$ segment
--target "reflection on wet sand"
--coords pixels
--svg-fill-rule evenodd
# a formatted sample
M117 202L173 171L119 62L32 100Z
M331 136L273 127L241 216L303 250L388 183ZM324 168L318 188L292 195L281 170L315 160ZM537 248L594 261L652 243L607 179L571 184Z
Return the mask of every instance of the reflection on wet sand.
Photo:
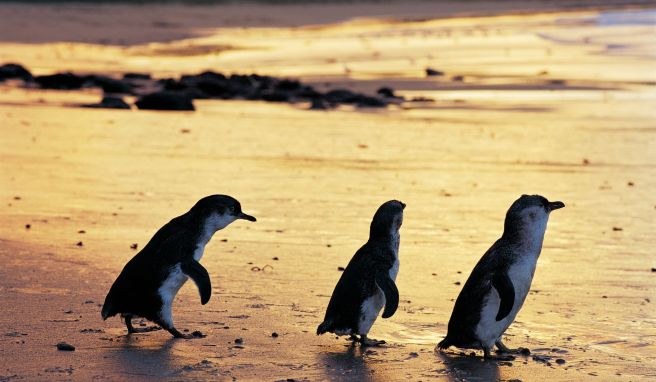
M483 359L479 356L461 355L448 352L436 351L436 357L443 362L446 368L446 374L450 381L465 381L469 382L478 381L496 381L500 379L500 373L497 361Z
M376 376L368 366L365 357L366 348L363 348L358 344L351 343L343 352L326 352L319 354L318 360L324 367L325 377L330 380L374 381L378 380Z

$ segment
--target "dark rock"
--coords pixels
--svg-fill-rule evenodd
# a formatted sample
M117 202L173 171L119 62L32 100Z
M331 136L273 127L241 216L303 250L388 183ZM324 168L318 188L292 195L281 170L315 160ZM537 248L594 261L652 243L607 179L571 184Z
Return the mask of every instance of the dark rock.
M133 88L131 84L125 81L112 78L104 76L96 75L92 75L87 77L87 84L91 86L96 87L102 88L104 93L113 93L128 94L132 94Z
M326 110L330 108L326 101L320 98L314 98L316 99L312 99L311 105L309 109L312 110Z
M251 75L245 75L233 74L228 78L229 82L241 88L248 88L255 87L258 83L259 77Z
M463 82L464 80L464 76L460 75L455 75L457 76L454 76L450 79L454 82Z
M388 105L380 99L379 98L363 95L359 95L356 100L356 105L359 107L385 107Z
M345 269L345 268L340 266L336 268L338 269L336 270L340 271L344 271Z
M243 340L242 338L238 338L234 340L234 343L238 345L239 345L243 344Z
M130 245L130 248L134 250L136 250L138 248L138 244L136 243L134 243Z
M25 229L28 229L28 231L31 227L31 225L29 224L25 224Z
M437 70L430 68L426 68L425 70L426 76L443 76L445 73L442 71Z
M77 246L82 247L84 245L82 241L80 241L76 243Z
M261 93L261 99L265 101L272 102L288 102L292 100L292 96L289 92L276 90L268 90Z
M322 97L323 95L319 91L315 90L312 86L306 85L305 85L295 91L294 94L296 98L304 99L309 100L314 100Z
M211 71L207 71L196 75L183 75L180 80L187 83L193 83L201 81L225 81L228 79L225 75Z
M136 102L136 106L140 109L147 110L166 110L189 111L195 110L191 97L185 94L167 91L162 91L149 94L143 96Z
M121 97L104 96L100 103L96 104L91 104L83 105L83 107L96 108L121 109L131 109L130 105L125 102Z
M83 76L79 76L69 72L64 73L59 73L51 75L39 76L35 77L35 81L41 88L46 89L67 90L71 90L80 89L84 85L87 80L87 78Z
M195 338L205 338L206 336L206 335L199 331L195 331L190 334Z
M58 350L63 351L75 351L75 347L65 342L59 342L56 346Z
M279 334L275 332L272 332L271 335L271 337L275 338L279 337Z
M20 79L24 81L32 81L33 77L31 73L26 69L22 65L12 63L8 63L0 66L0 82L9 79Z
M560 358L559 358L555 360L556 363L561 365L566 363L566 361L564 359Z
M209 98L218 98L229 99L233 97L240 92L231 84L225 80L200 80L202 81L197 81L194 85L196 88L209 96Z
M651 272L656 272L656 268L652 267L651 270Z
M521 348L520 350L520 354L524 356L529 356L531 353L530 349L526 348Z
M279 81L275 84L275 89L283 91L295 91L301 89L302 85L299 81L295 80L284 79Z
M144 73L126 73L122 76L124 80L149 80L152 78L150 74Z
M395 98L396 96L394 93L394 89L393 89L389 87L382 87L377 90L377 94L383 97L390 98Z
M324 95L324 99L329 102L335 104L339 104L341 103L348 104L356 102L358 95L348 90L344 89L336 89L328 92Z
M623 228L619 227L613 227L612 230L615 231L623 231Z

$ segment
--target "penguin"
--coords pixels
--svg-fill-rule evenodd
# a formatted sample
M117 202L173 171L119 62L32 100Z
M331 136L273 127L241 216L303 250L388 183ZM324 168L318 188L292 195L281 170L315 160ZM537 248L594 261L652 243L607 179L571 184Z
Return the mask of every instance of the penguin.
M386 343L366 337L384 305L383 318L392 317L398 307L399 295L395 282L399 269L399 259L398 255L400 239L399 230L402 224L405 204L394 199L381 205L376 212L371 223L369 239L355 254L343 272L333 292L326 311L324 321L317 327L317 335L329 332L339 335L349 335L353 342L359 342L363 346L377 346Z
M511 324L522 306L529 291L541 250L550 212L565 207L564 203L559 201L551 202L539 195L523 195L511 205L506 214L503 234L482 257L474 268L459 294L449 321L447 335L438 345L439 350L452 346L471 349L483 349L484 358L494 358L489 354L495 344L500 353L516 353L523 349L509 349L502 343L502 335ZM502 359L512 358L512 356L496 357Z
M189 277L194 281L199 290L202 304L207 304L211 295L211 284L208 272L199 262L203 254L205 246L216 232L238 219L242 219L255 222L256 218L242 212L240 203L235 199L226 195L211 195L201 199L186 213L173 219L159 229L143 249L127 263L111 287L106 297L101 313L103 320L118 314L124 318L129 334L139 332L132 325L131 320L135 317L143 317L155 323L170 333L176 338L190 338L194 336L181 334L174 326L172 315L172 304L177 293Z

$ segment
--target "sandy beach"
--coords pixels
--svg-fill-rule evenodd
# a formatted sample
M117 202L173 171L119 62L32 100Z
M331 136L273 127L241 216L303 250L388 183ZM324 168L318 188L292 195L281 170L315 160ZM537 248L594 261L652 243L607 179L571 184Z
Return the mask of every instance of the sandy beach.
M307 110L309 105L240 100L195 100L196 112L90 109L76 106L100 100L100 90L58 91L26 87L12 80L0 84L0 308L0 381L248 380L459 381L515 380L591 381L646 381L656 378L656 237L656 42L656 8L603 2L573 2L559 8L540 2L473 5L450 8L417 3L405 13L385 3L334 6L333 14L320 6L215 6L180 9L172 21L170 12L118 5L111 12L128 15L116 24L97 20L98 6L65 7L0 4L0 63L17 62L39 75L65 71L114 75L137 71L161 78L205 71L290 77L323 89L345 88L373 95L380 86L390 86L408 101L373 110L342 106L326 111ZM217 193L234 195L259 222L237 222L214 236L202 260L214 284L212 300L202 307L194 283L185 284L173 307L177 328L206 333L203 339L175 340L163 331L128 336L119 317L102 322L99 306L122 267L166 221L187 211L200 197ZM453 348L443 354L432 350L444 334L458 292L478 259L501 234L506 208L522 193L538 193L568 205L552 215L532 288L523 308L506 334L506 344L530 348L533 355L508 362L484 361ZM393 318L377 320L370 336L388 341L385 347L361 349L331 335L314 335L342 268L367 238L371 217L380 203L393 198L407 203L401 235L400 306ZM74 353L56 350L60 340L76 346ZM141 20L143 36L135 36L136 20ZM426 67L444 74L427 78Z

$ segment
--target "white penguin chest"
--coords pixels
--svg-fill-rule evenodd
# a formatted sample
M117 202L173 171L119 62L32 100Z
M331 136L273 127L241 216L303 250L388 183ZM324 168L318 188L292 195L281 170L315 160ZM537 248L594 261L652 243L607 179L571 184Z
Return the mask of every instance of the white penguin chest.
M514 304L509 314L504 318L498 321L496 319L501 300L499 293L495 288L491 288L490 292L484 299L479 323L476 328L476 333L483 345L487 347L491 347L497 339L501 336L514 320L517 314L521 308L529 292L537 261L537 257L531 256L524 256L509 266L507 273L513 285L514 293Z
M399 238L400 237L396 236L393 241L392 244L392 251L394 255L394 261L392 266L389 271L389 275L392 280L395 281L398 274L400 265L399 258Z

